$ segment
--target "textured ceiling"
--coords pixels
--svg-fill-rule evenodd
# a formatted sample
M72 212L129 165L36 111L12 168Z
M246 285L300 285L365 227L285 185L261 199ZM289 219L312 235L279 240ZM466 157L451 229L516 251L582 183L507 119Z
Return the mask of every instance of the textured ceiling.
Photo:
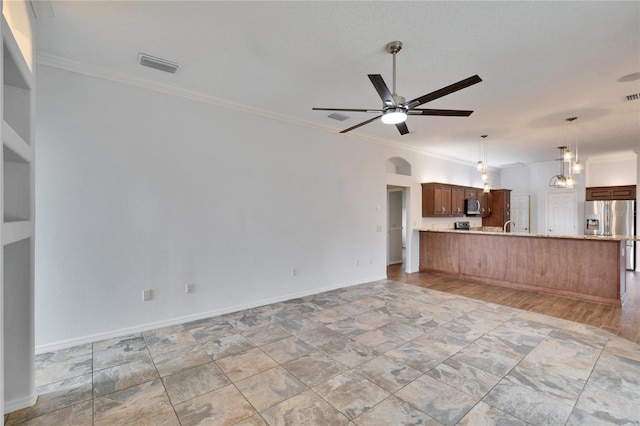
M336 132L373 117L366 113L348 113L350 120L340 122L327 118L328 113L310 110L314 107L380 108L381 102L366 74L381 74L391 88L392 57L383 50L388 41L399 40L405 45L397 57L397 92L409 100L478 73L483 82L422 106L428 108L475 109L471 117L409 117L407 123L411 133L402 137L394 127L377 121L342 136L370 138L471 162L478 161L480 134L487 134L489 166L552 161L558 156L557 146L567 144L569 137L578 137L581 157L606 154L633 155L631 151L640 147L640 101L627 101L625 95L640 93L640 79L618 83L622 76L640 72L640 2L355 2L319 2L107 1L52 1L53 16L39 16L35 23L37 58L41 63L73 63L196 92L251 111ZM137 65L138 51L181 63L182 67L174 76ZM579 117L571 129L564 119L573 116Z

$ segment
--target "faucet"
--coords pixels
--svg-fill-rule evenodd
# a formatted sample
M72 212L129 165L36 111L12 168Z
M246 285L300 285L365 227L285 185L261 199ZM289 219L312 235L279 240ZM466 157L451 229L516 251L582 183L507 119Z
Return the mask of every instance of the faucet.
M507 233L506 229L509 223L512 223L515 227L516 225L515 221L509 220L508 221L507 220L503 226L503 232Z

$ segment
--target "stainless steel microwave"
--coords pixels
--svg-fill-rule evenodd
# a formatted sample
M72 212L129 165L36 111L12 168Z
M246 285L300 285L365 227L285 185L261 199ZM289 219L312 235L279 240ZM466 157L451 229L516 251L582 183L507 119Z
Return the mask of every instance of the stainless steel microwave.
M476 215L480 214L480 201L476 199L472 198L469 198L464 200L464 204L465 214L468 215Z

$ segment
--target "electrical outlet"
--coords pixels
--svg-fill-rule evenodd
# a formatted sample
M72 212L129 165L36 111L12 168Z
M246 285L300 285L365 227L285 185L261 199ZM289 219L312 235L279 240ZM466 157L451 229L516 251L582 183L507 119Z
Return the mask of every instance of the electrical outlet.
M291 274L293 278L294 277L296 276L300 273L299 272L297 268L292 268Z
M356 266L360 266L360 259L356 259Z
M190 283L189 283L185 285L185 293L193 293L194 291L194 284Z
M153 294L152 289L142 290L142 301L148 301L152 299L153 298Z

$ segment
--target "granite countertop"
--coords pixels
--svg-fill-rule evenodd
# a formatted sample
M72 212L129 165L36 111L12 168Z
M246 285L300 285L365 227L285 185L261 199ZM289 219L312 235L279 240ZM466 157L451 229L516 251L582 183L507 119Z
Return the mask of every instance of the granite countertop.
M591 240L614 241L640 241L640 237L608 236L584 235L569 235L547 234L522 233L516 232L507 232L509 233L500 232L484 231L476 229L466 230L444 229L427 229L417 228L415 229L421 232L438 232L453 233L472 234L495 235L521 237L555 238L570 239Z

